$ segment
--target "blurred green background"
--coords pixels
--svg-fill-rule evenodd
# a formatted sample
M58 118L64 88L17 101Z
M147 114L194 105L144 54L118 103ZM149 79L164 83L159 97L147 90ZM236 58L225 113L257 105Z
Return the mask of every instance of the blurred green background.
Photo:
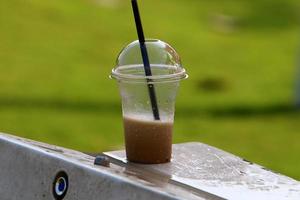
M169 43L177 49L190 76L188 80L183 80L177 97L174 143L193 141L203 142L218 147L287 175L300 179L300 113L294 107L294 88L296 77L298 49L300 45L299 18L300 0L162 0L144 0L139 2L145 33L149 38L158 38ZM98 152L122 148L123 142L120 100L116 82L108 78L120 49L137 38L129 0L0 0L0 131L5 132L86 152Z

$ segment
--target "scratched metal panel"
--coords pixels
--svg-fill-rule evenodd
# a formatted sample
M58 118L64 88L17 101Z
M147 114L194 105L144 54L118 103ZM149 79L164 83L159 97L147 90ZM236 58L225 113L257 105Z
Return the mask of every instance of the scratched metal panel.
M115 199L122 200L158 199L165 200L178 200L182 199L201 200L205 199L216 200L223 199L208 193L199 194L176 185L165 182L166 179L162 176L152 176L145 179L139 176L135 173L120 165L111 163L109 167L98 166L94 165L94 157L76 151L26 139L5 134L0 133L0 200L39 200L46 199L53 200L53 184L56 174L60 171L64 171L68 176L68 189L63 199L70 200L80 200L84 199L91 200L102 200L100 199L111 200Z
M210 193L228 199L246 200L261 199L283 200L281 199L300 200L300 182L283 175L271 171L261 166L249 162L231 154L210 146L200 143L186 143L173 145L173 155L172 162L166 164L150 165L127 163L124 151L105 152L105 154L113 159L113 162L122 163L133 171L136 169L143 169L143 174L146 171L153 174L159 174L164 177L166 182L179 185L184 188L191 189L196 193L198 191Z

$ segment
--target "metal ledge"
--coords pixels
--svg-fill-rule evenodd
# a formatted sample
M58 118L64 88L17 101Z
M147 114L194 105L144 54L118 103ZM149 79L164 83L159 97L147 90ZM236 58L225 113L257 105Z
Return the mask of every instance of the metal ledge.
M113 199L128 199L132 200L143 199L189 199L193 200L248 199L300 199L300 183L293 179L270 171L258 165L251 163L231 154L210 146L199 143L189 143L173 145L173 158L171 163L155 165L143 165L126 162L125 151L105 152L111 162L108 167L94 165L94 157L76 151L0 133L0 194L1 200L19 200L64 199L68 200L85 199L91 200L102 199L108 200ZM55 184L55 179L65 173L66 178L58 180L66 180L67 184ZM54 197L55 189L59 190L68 186L63 195Z
M124 167L111 163L109 167L105 167L94 165L94 157L72 150L42 143L6 134L0 133L0 194L1 200L28 200L55 199L53 195L53 182L58 172L63 171L68 175L68 191L63 199L70 200L82 199L95 200L126 199L130 200L153 199L165 200L176 199L222 199L217 198L213 195L205 194L209 198L204 198L198 195L193 194L186 190L178 186L171 185L165 189L155 184L159 184L159 180L153 183L144 180L132 174L126 172Z

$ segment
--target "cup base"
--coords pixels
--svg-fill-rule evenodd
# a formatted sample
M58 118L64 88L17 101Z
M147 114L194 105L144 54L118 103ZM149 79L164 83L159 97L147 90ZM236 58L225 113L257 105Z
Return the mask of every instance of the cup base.
M161 164L168 163L172 160L170 158L162 160L141 160L131 159L127 157L127 161L134 163L143 164Z

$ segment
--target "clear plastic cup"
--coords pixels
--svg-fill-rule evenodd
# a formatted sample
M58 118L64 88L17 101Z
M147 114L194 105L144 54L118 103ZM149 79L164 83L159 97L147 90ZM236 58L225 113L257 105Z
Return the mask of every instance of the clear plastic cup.
M180 80L187 78L187 74L181 64L180 58L174 49L166 43L159 40L152 39L145 42L147 48L152 74L152 76L145 76L144 67L140 50L140 46L138 41L134 41L124 48L119 55L117 61L117 66L112 70L111 77L117 80L122 100L122 106L125 140L126 154L129 161L138 163L153 164L169 162L171 158L175 102L176 95ZM153 112L149 92L148 84L154 88L158 109L160 120L155 120Z

